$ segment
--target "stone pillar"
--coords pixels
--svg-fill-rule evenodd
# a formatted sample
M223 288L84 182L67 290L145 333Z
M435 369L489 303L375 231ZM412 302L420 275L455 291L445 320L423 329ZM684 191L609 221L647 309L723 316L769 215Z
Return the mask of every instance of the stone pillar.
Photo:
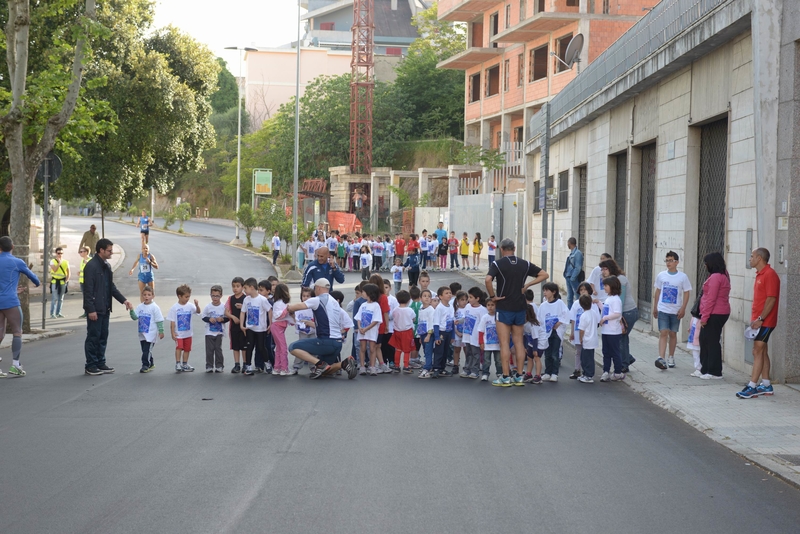
M418 200L423 198L425 194L429 193L430 189L430 185L429 178L427 174L423 169L418 169Z
M399 204L399 198L397 194L391 191L390 192L390 200L389 204L390 214L390 224L392 232L394 227L398 222L394 220L394 213L400 209ZM400 185L400 176L394 171L390 171L390 183L393 188L399 189ZM402 223L402 220L399 222Z
M378 212L380 178L375 171L371 173L370 204L370 227L371 233L375 233L378 227Z
M491 234L495 235L498 242L505 237L510 237L507 232L504 234L503 221L503 209L504 197L502 192L491 193L490 212L491 222ZM485 236L487 242L489 237L490 236Z

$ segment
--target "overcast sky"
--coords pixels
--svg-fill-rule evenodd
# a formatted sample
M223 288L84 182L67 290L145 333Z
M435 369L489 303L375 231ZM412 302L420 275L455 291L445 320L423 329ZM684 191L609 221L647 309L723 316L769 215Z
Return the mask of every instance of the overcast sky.
M193 0L156 0L155 23L156 28L172 24L209 46L216 55L224 58L228 63L229 68L234 75L238 74L238 52L223 50L227 46L247 46L276 47L297 40L297 0Z

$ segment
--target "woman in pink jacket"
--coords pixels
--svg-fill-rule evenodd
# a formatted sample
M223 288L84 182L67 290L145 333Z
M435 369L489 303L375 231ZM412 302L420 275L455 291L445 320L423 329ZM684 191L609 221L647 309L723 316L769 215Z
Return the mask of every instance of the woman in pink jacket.
M729 276L724 259L719 252L708 253L704 258L704 263L710 275L703 285L700 306L700 319L701 327L699 341L700 346L701 374L700 379L722 379L722 359L721 336L723 328L730 315L729 293L731 288Z

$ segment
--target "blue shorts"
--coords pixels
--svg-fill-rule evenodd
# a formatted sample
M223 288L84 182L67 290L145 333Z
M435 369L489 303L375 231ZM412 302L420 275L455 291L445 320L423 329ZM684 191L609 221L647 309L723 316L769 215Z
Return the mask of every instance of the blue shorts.
M154 281L153 273L151 272L149 273L139 273L138 277L138 281L146 284L151 283Z
M292 343L288 348L289 352L298 349L303 350L323 361L329 364L337 363L343 346L342 340L310 338L300 339Z
M680 322L676 314L669 314L664 312L658 311L658 325L659 331L669 330L676 333L679 329L679 324Z
M497 310L497 321L507 325L514 326L523 326L526 321L526 314L525 310L515 311L511 311Z

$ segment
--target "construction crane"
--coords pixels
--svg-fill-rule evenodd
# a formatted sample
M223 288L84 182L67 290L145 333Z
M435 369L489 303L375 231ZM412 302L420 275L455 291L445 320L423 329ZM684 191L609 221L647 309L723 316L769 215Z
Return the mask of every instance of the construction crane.
M372 163L372 137L374 74L374 0L353 0L354 16L352 30L352 40L350 118L350 168L352 174L370 174Z

